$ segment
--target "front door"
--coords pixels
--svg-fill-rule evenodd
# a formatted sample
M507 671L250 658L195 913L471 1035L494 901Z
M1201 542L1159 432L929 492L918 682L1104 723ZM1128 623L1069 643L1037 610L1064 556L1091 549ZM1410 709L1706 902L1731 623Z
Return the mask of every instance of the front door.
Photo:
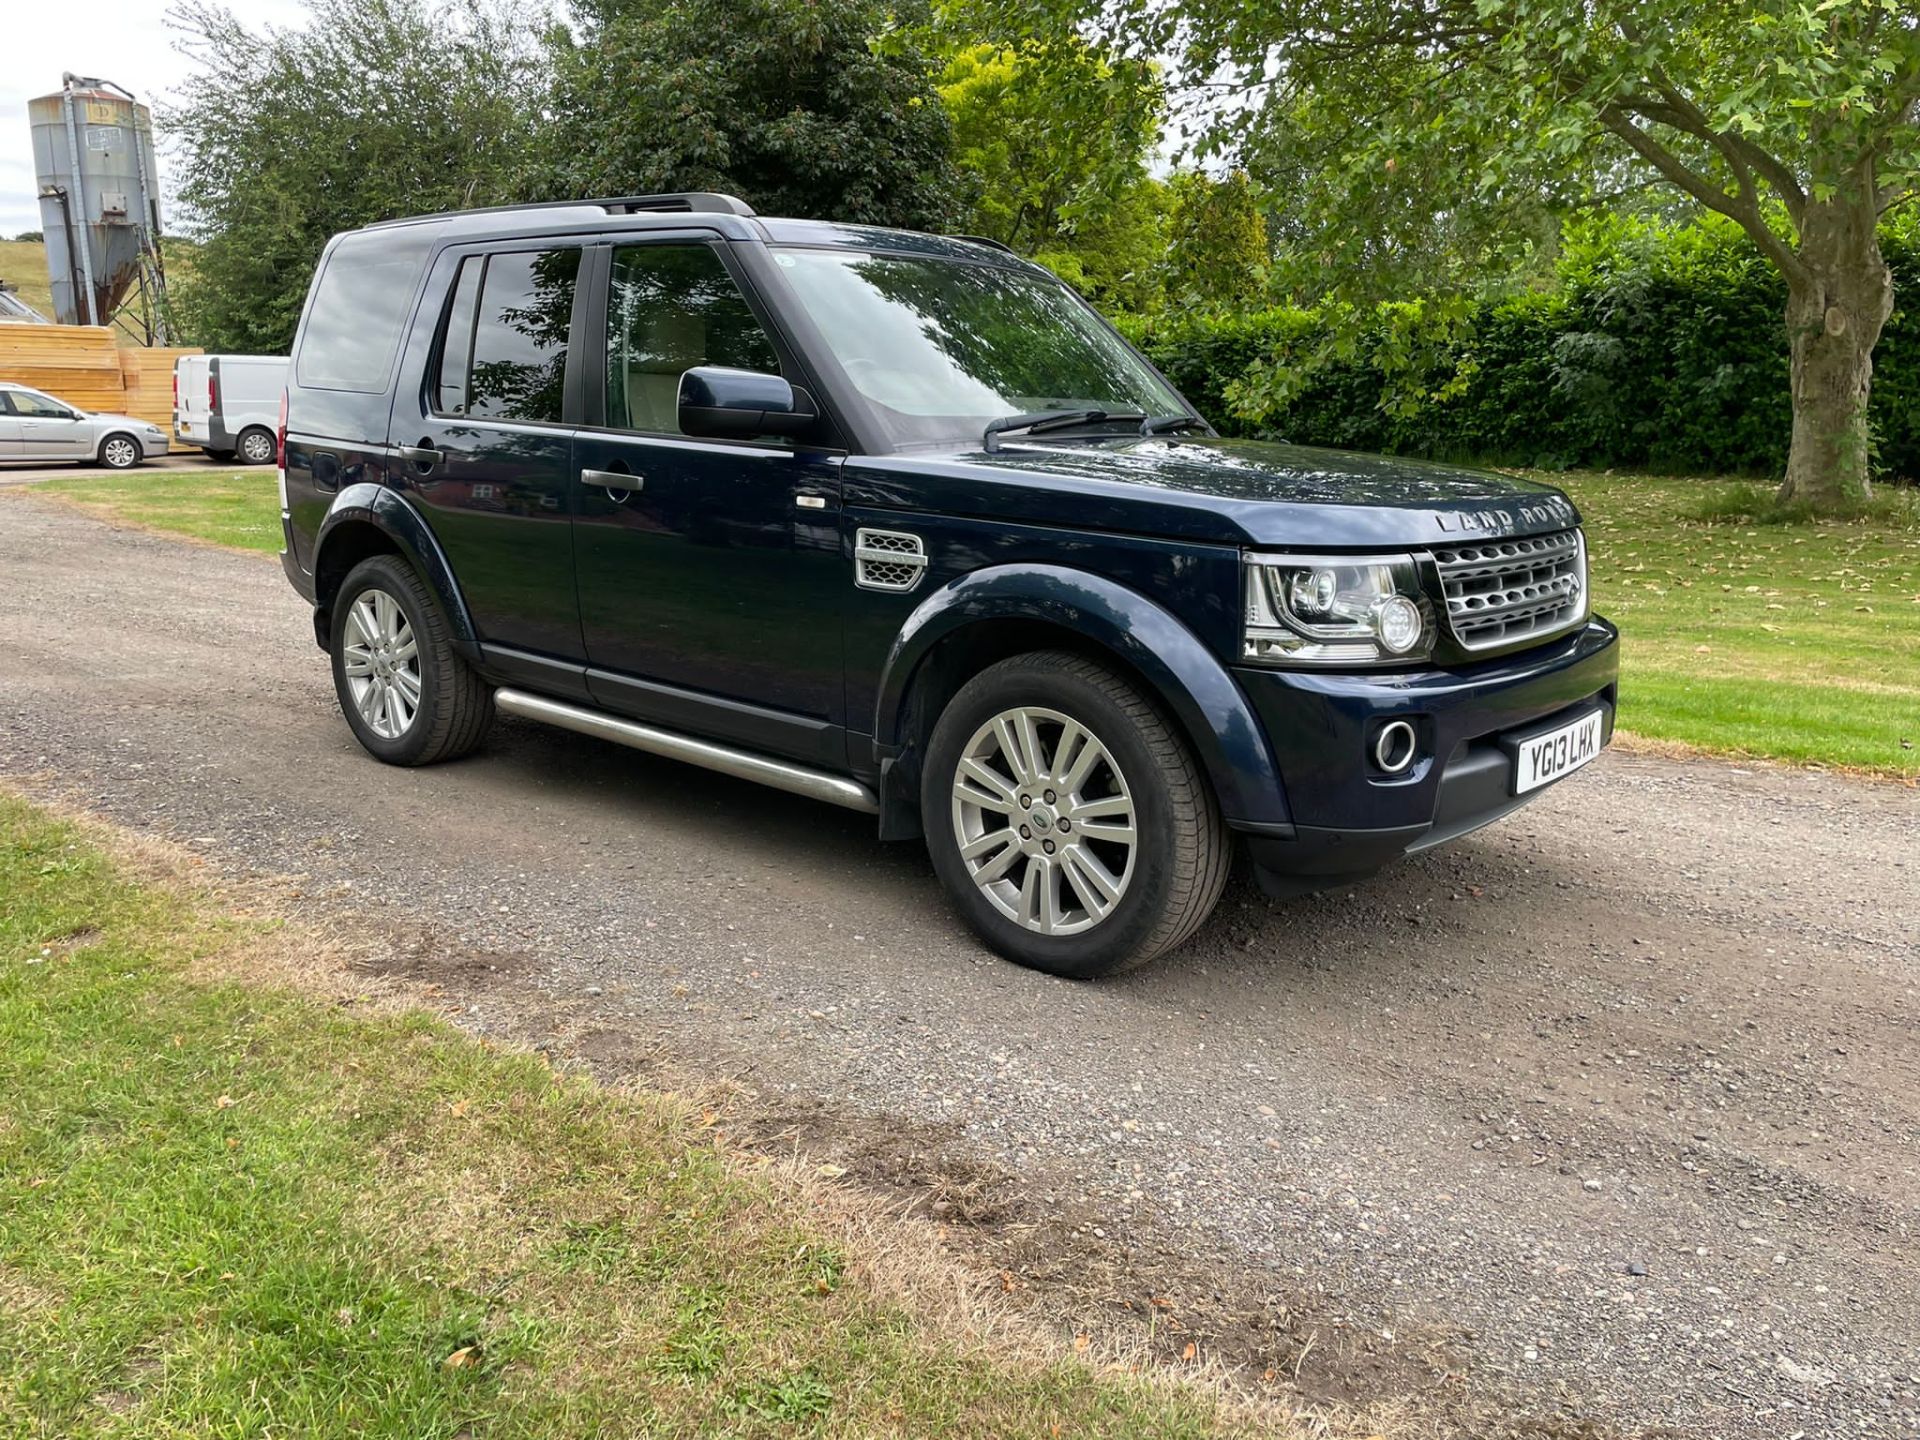
M393 471L419 506L445 552L483 646L577 663L582 656L569 516L575 463L569 380L569 349L582 249L577 245L539 247L523 245L442 254L427 294L445 297L423 385L399 387L390 434L396 448Z
M680 375L696 365L718 365L801 378L747 300L717 245L684 237L620 245L602 253L606 323L591 369L597 393L587 401L595 422L577 432L574 453L580 474L575 532L582 623L594 697L609 708L817 763L843 762L841 612L852 573L840 554L839 456L811 445L704 440L681 434L676 411Z
M75 460L92 458L95 442L92 427L83 423L71 408L53 398L30 391L17 389L9 392L19 429L21 458L49 460Z

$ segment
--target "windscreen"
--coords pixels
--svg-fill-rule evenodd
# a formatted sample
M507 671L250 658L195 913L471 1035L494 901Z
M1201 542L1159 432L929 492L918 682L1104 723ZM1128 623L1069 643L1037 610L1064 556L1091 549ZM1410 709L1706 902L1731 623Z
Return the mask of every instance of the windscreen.
M856 389L874 406L895 443L980 441L986 422L1010 414L1094 408L1115 415L1147 416L1186 412L1178 395L1065 285L1044 275L997 265L900 255L783 248L775 256L797 298Z

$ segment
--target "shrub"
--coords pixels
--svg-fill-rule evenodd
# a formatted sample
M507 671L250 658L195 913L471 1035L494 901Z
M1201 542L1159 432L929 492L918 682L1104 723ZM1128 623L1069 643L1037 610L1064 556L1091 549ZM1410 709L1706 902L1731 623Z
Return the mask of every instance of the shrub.
M1792 427L1783 282L1743 236L1716 219L1679 227L1607 216L1569 227L1553 290L1449 307L1430 301L1388 302L1363 312L1340 306L1121 318L1121 326L1223 432L1335 446L1553 468L1574 466L1648 468L1685 473L1777 474L1783 471ZM1920 315L1902 305L1890 319L1877 353L1871 412L1881 473L1910 480L1920 476ZM1908 229L1883 236L1900 301L1920 280L1920 235Z

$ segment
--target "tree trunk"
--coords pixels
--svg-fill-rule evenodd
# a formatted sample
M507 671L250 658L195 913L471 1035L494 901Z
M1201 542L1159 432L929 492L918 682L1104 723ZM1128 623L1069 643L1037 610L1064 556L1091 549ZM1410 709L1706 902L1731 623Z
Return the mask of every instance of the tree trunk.
M1790 279L1786 319L1791 348L1793 427L1787 471L1778 499L1806 502L1821 514L1839 514L1859 509L1870 495L1870 443L1868 413L1873 351L1892 308L1892 276L1878 245L1874 207L1835 201L1808 204L1798 254L1804 273Z

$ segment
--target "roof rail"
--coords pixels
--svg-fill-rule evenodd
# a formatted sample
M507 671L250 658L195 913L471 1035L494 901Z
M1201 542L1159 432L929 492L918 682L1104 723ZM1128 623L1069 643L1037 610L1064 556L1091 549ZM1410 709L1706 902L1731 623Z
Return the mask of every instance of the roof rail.
M609 214L665 213L721 213L753 218L756 212L739 197L712 192L684 192L647 195L542 201L467 209L426 215L399 217L369 224L368 229L421 223L454 215L466 216L595 206Z
M1018 252L1009 245L998 240L983 236L964 234L955 234L947 238L983 245L1011 254L1018 256Z

